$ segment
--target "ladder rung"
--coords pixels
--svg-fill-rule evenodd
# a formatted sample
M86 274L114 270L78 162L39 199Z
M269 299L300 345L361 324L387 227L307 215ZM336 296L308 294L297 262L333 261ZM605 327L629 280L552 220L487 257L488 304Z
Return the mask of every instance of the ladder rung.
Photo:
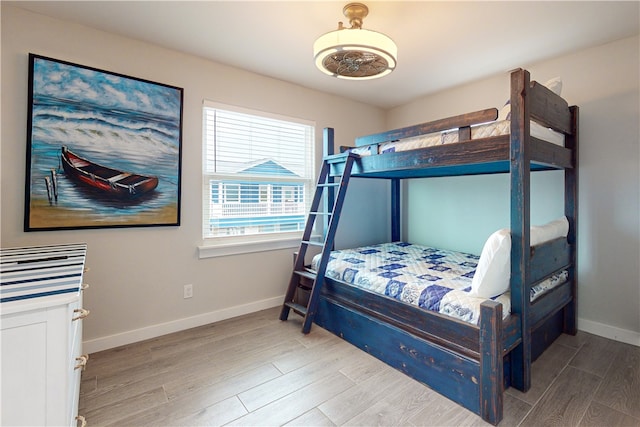
M299 314L299 315L306 316L307 311L307 307L304 306L293 302L286 302L285 305L286 306L290 308L295 312Z
M317 186L319 187L339 187L340 183L339 182L335 182L333 183L322 183Z
M360 158L361 156L355 153L351 152L346 152L348 153L341 153L325 156L324 159L327 163L331 164L338 163L344 163L346 162L348 157L350 157L354 159L356 158Z
M304 240L300 243L305 244L306 244L314 246L324 246L324 242L312 241L304 241Z
M318 215L323 215L330 216L333 214L330 212L324 212L314 211L310 211L309 214Z
M298 270L294 271L294 273L300 276L313 280L315 280L317 276L314 270L306 269L304 270Z

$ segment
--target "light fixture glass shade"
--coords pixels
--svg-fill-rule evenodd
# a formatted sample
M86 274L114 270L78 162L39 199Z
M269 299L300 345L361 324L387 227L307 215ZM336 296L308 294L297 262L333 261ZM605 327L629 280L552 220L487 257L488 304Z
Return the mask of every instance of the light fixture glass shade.
M339 29L320 36L315 42L313 48L316 66L324 73L338 78L359 80L379 78L390 73L395 69L397 61L397 47L391 38L381 33L360 28L352 28L350 29Z

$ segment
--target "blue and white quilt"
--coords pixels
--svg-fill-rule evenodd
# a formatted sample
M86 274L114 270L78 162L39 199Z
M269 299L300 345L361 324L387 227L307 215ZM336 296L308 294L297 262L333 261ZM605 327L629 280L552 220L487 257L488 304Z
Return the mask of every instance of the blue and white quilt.
M469 295L472 280L479 259L477 255L400 242L394 242L342 250L332 251L325 275L331 278L429 310L448 315L470 323L477 324L479 319L480 304L487 299ZM508 292L493 299L502 304L505 317L510 311L510 296ZM554 277L552 283L545 283L544 288L550 288L566 281L566 271L563 277ZM312 260L312 268L316 269L320 259L319 255ZM536 287L536 298L543 292L542 288Z

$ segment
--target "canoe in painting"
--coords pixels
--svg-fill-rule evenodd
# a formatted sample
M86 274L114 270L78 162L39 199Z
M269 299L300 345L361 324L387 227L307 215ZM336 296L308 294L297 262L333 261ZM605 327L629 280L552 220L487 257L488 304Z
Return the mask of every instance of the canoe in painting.
M111 168L91 161L72 152L65 146L63 146L61 156L62 164L67 177L88 187L109 196L118 198L127 199L135 198L154 190L158 184L158 178L154 176L147 176Z

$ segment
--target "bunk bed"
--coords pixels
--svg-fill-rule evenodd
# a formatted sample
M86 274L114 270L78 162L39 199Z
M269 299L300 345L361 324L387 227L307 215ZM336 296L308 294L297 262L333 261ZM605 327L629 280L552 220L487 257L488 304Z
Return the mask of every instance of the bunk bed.
M543 85L531 80L527 70L518 69L511 73L510 115L505 135L475 137L475 127L498 118L498 109L494 108L355 139L357 154L351 170L351 176L391 179L391 241L400 243L400 183L402 179L499 173L510 174L510 260L507 268L509 292L506 297L483 300L479 305L479 314L473 323L401 302L392 297L365 290L329 273L323 277L313 321L319 325L476 413L491 424L499 424L503 415L503 390L510 386L526 392L531 386L531 364L561 333L576 334L576 263L578 126L578 106L569 106L566 101ZM532 242L530 215L530 172L546 170L564 170L565 215L569 230L545 240ZM355 154L333 154L334 138L333 129L325 129L325 160L330 162L330 177L341 176L344 163L341 159ZM390 142L429 137L442 132L441 142L454 133L455 142L408 149L387 149ZM532 288L549 278L556 281L555 286L533 301L530 297ZM532 135L532 126L539 126L561 136L560 141L548 142L539 135Z

